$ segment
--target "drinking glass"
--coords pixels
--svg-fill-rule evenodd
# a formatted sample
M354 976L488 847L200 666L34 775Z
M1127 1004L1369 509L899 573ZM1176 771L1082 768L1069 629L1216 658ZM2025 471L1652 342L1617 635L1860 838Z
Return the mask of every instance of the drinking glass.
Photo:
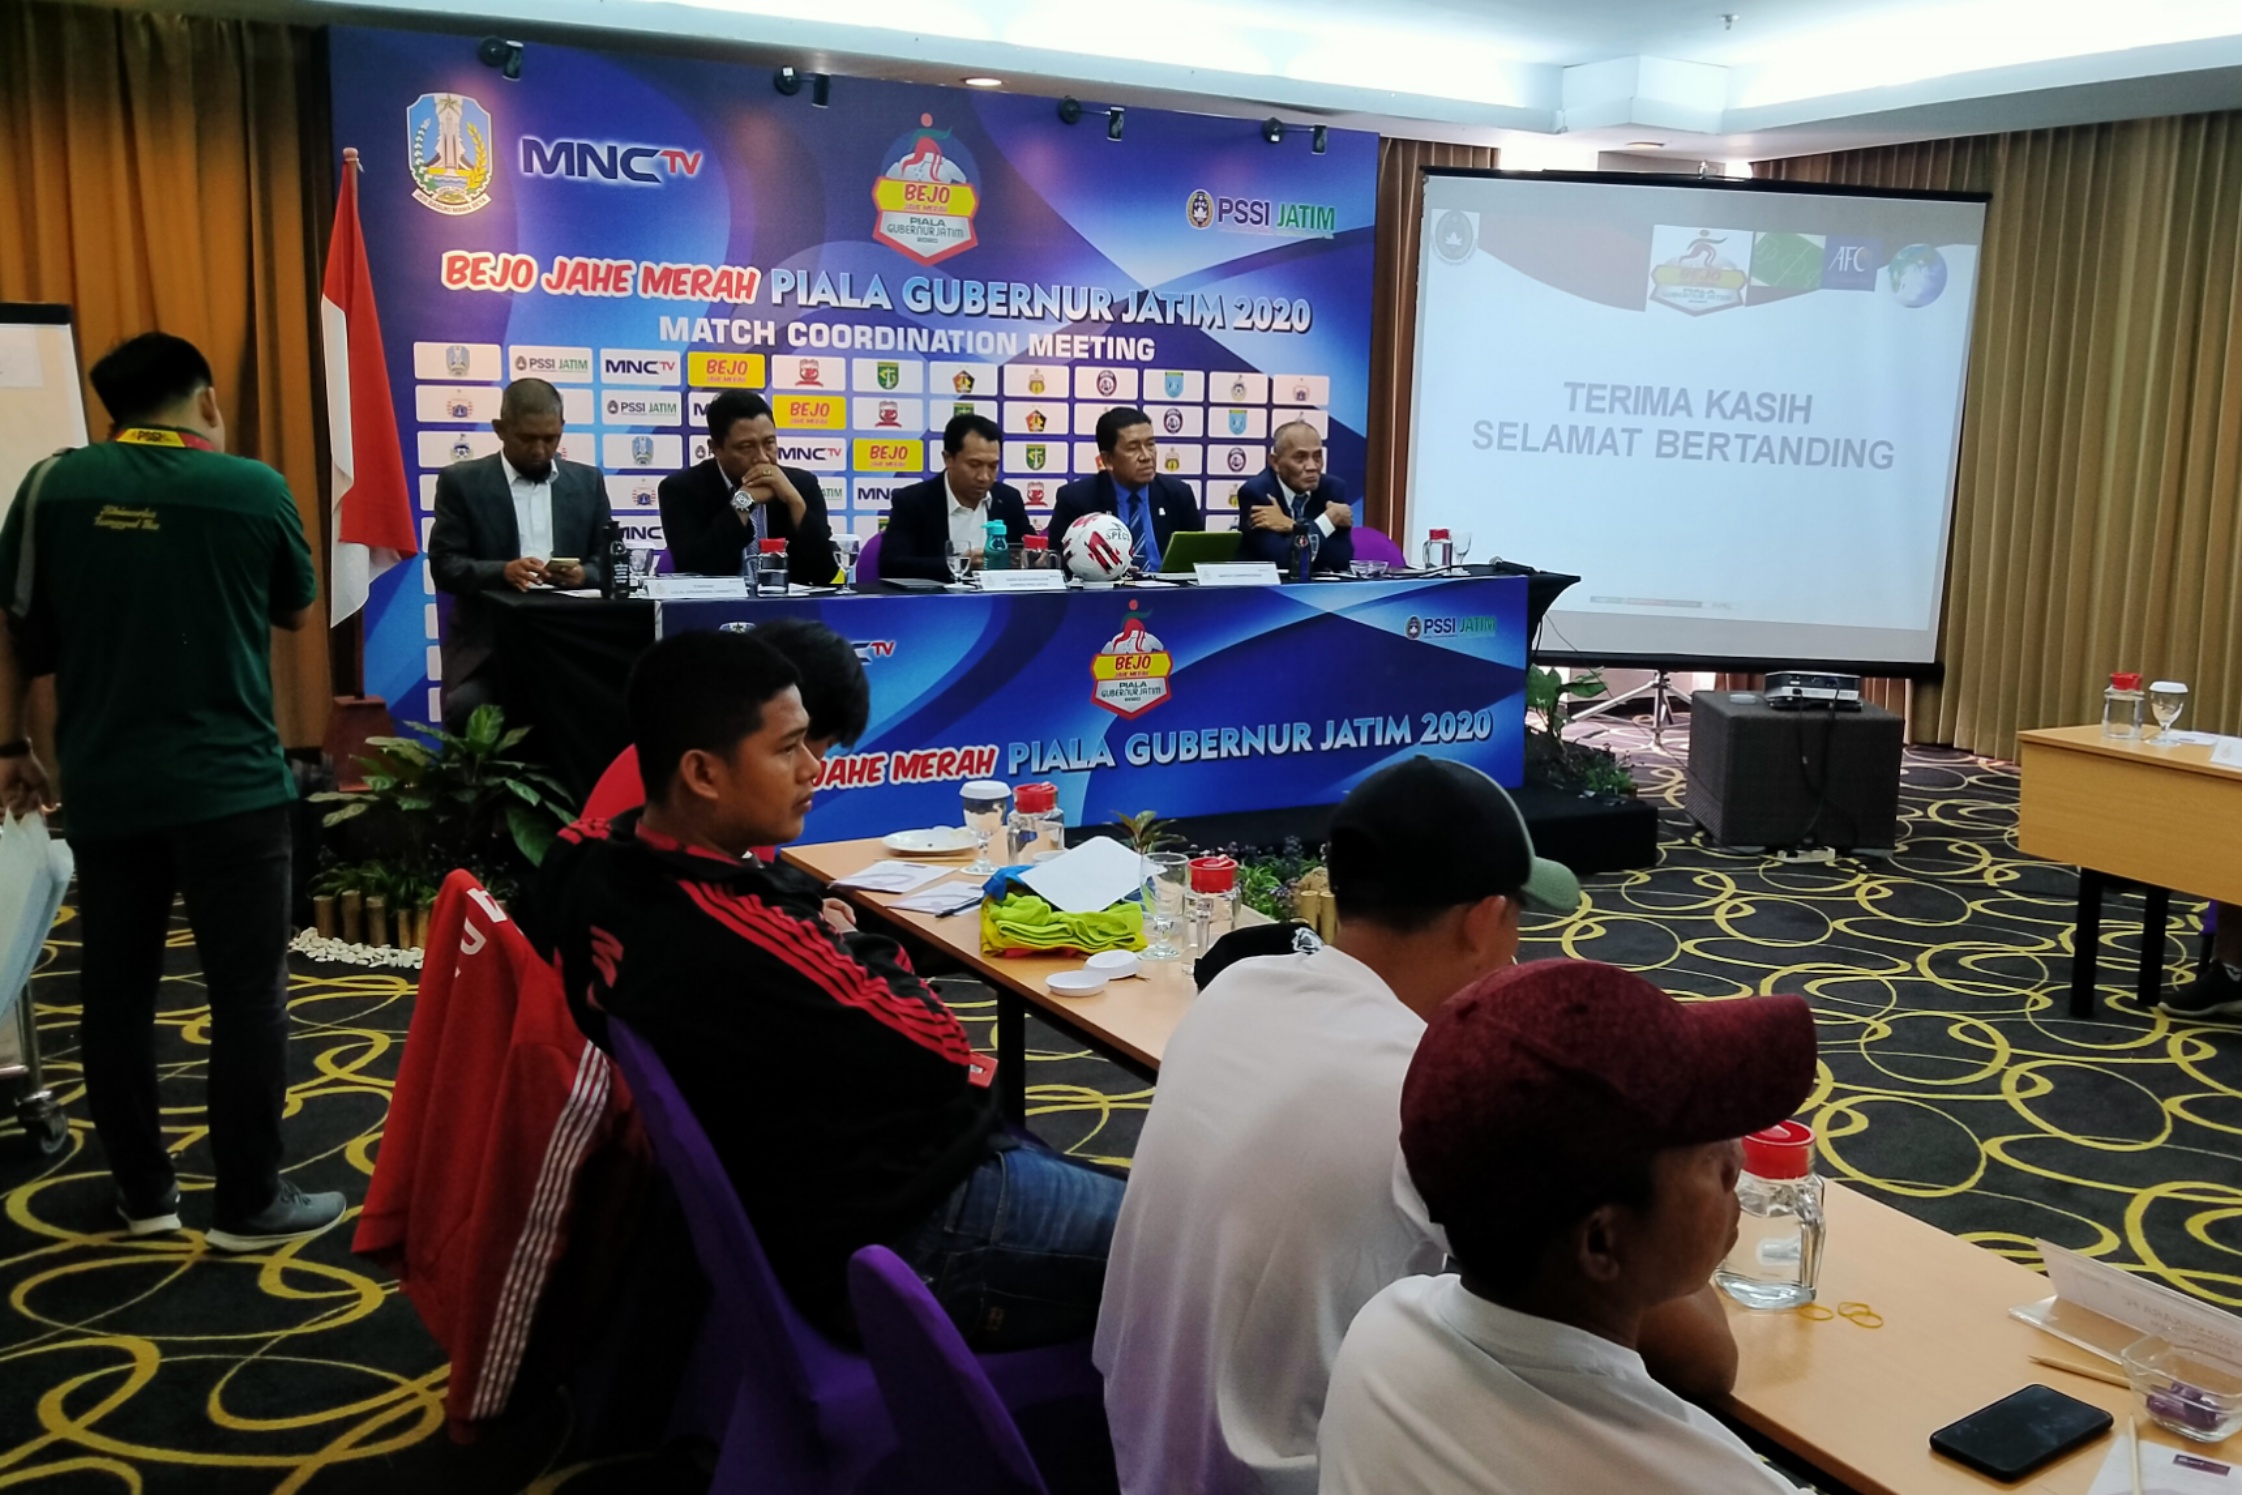
M1472 549L1473 539L1472 531L1464 530L1451 530L1451 538L1453 545L1454 562L1459 566L1466 562Z
M1188 874L1188 857L1180 853L1156 852L1143 857L1144 907L1148 941L1143 957L1154 960L1171 960L1180 958L1184 952L1172 940L1181 915Z
M642 592L654 570L658 555L656 547L635 544L629 551L629 575L632 592Z
M949 573L954 583L963 585L971 578L973 568L969 551L960 549L954 542L945 542L945 557Z
M977 849L976 860L962 870L969 874L985 876L993 874L999 869L989 861L988 850L991 841L1003 831L1010 799L1010 787L1001 781L977 780L964 783L961 792L965 827L975 838Z
M2156 681L2149 686L2148 704L2160 730L2155 742L2159 746L2169 745L2167 740L2175 723L2185 709L2188 698L2188 688L2185 683L2173 681Z

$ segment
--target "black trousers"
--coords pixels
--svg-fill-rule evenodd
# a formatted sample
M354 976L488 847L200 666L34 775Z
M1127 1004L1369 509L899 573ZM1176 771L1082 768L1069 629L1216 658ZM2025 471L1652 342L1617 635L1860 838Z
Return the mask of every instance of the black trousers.
M205 1104L216 1175L215 1217L235 1221L264 1209L277 1197L282 1153L280 1125L286 1086L286 950L290 937L290 807L280 805L144 835L120 838L70 837L76 863L82 956L80 1041L89 1106L109 1167L129 1209L147 1214L166 1197L174 1182L173 1160L163 1143L154 1039L157 997L174 893L184 896L210 1014ZM189 1005L191 993L175 988L174 1005Z

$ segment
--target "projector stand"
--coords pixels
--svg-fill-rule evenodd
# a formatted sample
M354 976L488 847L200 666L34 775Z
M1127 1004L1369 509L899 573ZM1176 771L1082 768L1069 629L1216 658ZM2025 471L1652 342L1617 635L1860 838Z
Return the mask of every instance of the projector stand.
M1615 696L1584 710L1570 714L1569 721L1577 722L1612 712L1622 706L1647 696L1653 700L1652 731L1654 745L1663 748L1662 731L1674 722L1673 700L1675 696L1669 672L1663 668L1654 672L1652 679L1633 689Z

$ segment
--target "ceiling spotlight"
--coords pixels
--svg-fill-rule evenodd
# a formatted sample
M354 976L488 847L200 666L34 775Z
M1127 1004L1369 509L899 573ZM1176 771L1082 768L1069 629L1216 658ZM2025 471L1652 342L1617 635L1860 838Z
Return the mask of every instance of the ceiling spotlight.
M1270 117L1262 123L1260 130L1262 138L1270 144L1279 144L1285 136L1285 127L1282 121L1275 117Z
M1123 137L1125 112L1121 106L1113 106L1108 111L1106 136L1109 141L1121 141Z
M774 74L773 85L776 92L782 95L790 97L800 92L804 77L794 66L781 66Z
M1312 142L1311 146L1312 154L1321 155L1326 153L1328 142L1328 127L1321 124L1313 126L1311 138Z
M525 44L493 36L483 38L477 49L478 60L488 67L499 69L506 81L520 81Z
M1740 17L1740 13L1722 13L1721 18L1724 23L1724 30L1732 31L1735 23Z
M812 91L812 103L814 107L821 108L828 107L830 99L830 75L820 74L811 75Z
M1057 116L1062 123L1071 126L1079 122L1084 112L1081 103L1071 96L1066 96L1059 101L1056 107Z
M1665 148L1665 142L1647 140L1627 141L1625 148L1631 150L1659 150Z
M986 89L998 88L1003 86L1003 80L994 77L984 76L972 76L961 79L965 86Z

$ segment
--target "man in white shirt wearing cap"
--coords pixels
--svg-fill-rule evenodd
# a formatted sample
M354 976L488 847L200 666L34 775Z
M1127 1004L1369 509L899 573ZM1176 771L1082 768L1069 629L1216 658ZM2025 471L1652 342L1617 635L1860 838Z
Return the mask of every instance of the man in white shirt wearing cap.
M1811 1093L1817 1068L1813 1016L1801 997L1775 996L1681 1004L1635 974L1594 962L1546 961L1494 975L1446 1004L1432 1020L1410 1068L1401 1102L1401 1144L1411 1179L1447 1238L1460 1275L1403 1279L1382 1290L1355 1318L1331 1372L1320 1440L1323 1495L1543 1495L1561 1489L1647 1495L1776 1495L1795 1490L1722 1423L1657 1380L1647 1365L1649 1327L1658 1314L1719 1308L1708 1279L1737 1239L1739 1138L1788 1118Z
M1445 1251L1399 1165L1400 1087L1429 1015L1450 995L1515 960L1521 906L1570 915L1580 896L1570 872L1535 856L1525 824L1506 793L1482 773L1455 763L1417 756L1372 774L1337 809L1330 833L1329 869L1341 927L1334 944L1233 962L1208 983L1170 1040L1117 1225L1095 1343L1123 1491L1131 1495L1315 1490L1316 1432L1329 1367L1350 1319L1367 1299L1404 1274L1438 1271ZM1702 1391L1725 1390L1733 1349L1704 1351L1694 1317L1672 1343L1671 1372Z

